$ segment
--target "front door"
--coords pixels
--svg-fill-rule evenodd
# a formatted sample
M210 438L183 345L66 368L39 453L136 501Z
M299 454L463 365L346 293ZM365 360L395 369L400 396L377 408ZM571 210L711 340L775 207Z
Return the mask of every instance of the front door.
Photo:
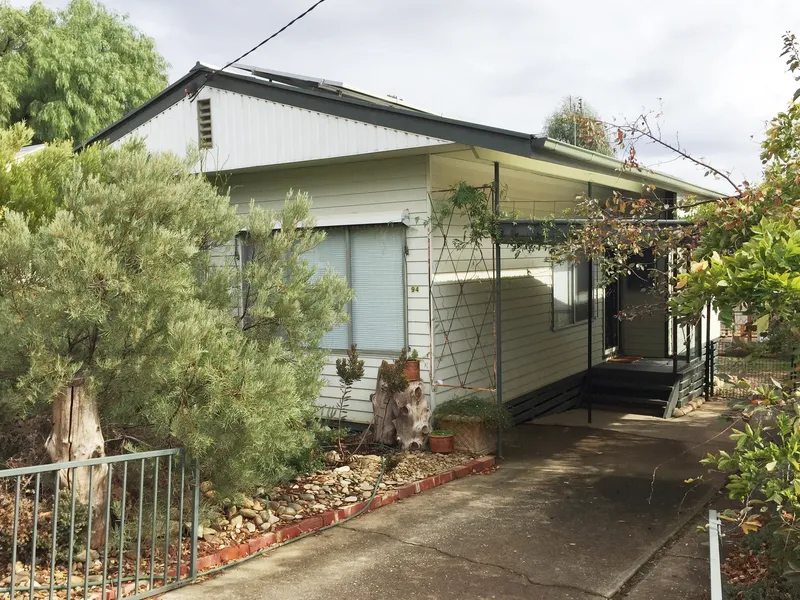
M605 290L604 315L604 345L605 353L608 354L617 350L619 346L619 321L618 317L619 307L619 281L614 281L606 286Z

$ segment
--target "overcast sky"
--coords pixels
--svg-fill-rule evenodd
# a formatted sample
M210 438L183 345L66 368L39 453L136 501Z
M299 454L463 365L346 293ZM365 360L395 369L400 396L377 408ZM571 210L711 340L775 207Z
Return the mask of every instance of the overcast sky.
M782 33L790 29L800 34L800 2L796 0L571 0L556 2L549 0L329 0L245 61L265 67L335 80L379 94L392 94L436 114L532 133L540 133L544 119L563 95L580 95L608 119L632 118L644 110L663 110L664 137L673 142L678 136L684 148L722 168L733 169L737 179L759 177L758 145L767 120L785 105L796 86L779 57ZM159 50L171 64L170 80L180 77L198 60L219 66L238 56L307 8L314 0L106 0L106 5L128 14L135 25L155 39ZM671 162L658 168L725 191L724 183L713 184L691 165ZM45 5L64 6L67 0L45 0ZM670 157L649 152L651 161Z

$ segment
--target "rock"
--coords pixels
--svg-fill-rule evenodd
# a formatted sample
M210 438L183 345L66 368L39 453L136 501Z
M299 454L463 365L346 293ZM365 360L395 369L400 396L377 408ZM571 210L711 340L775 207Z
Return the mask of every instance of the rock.
M296 512L302 511L303 507L299 504L295 503L291 503L286 506L291 509L292 509Z
M264 522L266 523L262 523L259 527L259 529L263 531L267 531L269 530L271 526L270 523Z
M257 527L264 523L264 519L260 515L256 515L256 516L253 520L253 521Z
M304 517L301 515L297 515L293 518L297 521L299 521L303 519Z
M263 521L267 521L268 520L270 515L270 511L264 510L263 510L259 512L259 516Z
M200 491L205 494L213 489L213 485L211 481L204 481L200 483Z
M270 526L275 524L279 522L280 518L274 515L271 515L265 524L270 525Z
M258 516L258 512L251 508L243 508L239 510L239 515L246 519L253 519Z
M253 509L254 504L252 500L248 499L242 504L242 508L249 509Z
M303 487L303 489L307 490L311 490L313 488L313 484L308 483L310 484L305 484Z
M242 515L237 515L230 519L230 526L236 530L241 529L241 528L243 524L243 519Z
M294 521L295 517L295 515L284 514L282 515L281 515L280 519L284 521Z
M236 506L232 504L228 510L228 518L231 519L235 516L237 515L238 510Z
M293 516L295 515L297 511L293 508L289 506L283 506L278 509L278 516L282 516L286 515Z
M202 535L198 537L200 537L206 541L212 542L216 539L218 535L217 531L209 527L202 527Z
M373 484L365 481L360 484L359 488L363 491L369 491L371 492L373 490L374 486Z
M269 504L269 508L273 511L277 511L280 507L280 503L276 501L270 501Z
M204 497L208 498L209 499L213 499L216 497L216 493L214 490L210 490L204 493Z
M252 533L256 531L256 525L252 522L247 522L245 526L248 532Z
M302 494L299 496L302 500L306 501L311 502L315 501L316 499L315 495L312 493L305 493L307 494Z
M223 531L224 530L228 527L230 523L227 519L221 518L215 522L215 529L219 531Z
M684 408L676 408L673 412L673 416L676 417L681 417L685 416L686 412Z
M337 451L331 450L326 453L324 459L327 464L332 465L336 464L341 462L341 457Z
M346 473L351 471L350 467L346 465L345 465L334 469L335 474L336 473Z
M261 487L258 487L256 491L256 496L262 498L265 496L266 492L265 488Z
M344 500L344 502L349 503L353 503L358 501L358 497L354 496L347 496Z
M254 501L252 509L257 512L260 512L264 510L264 505L259 501Z
M320 511L325 511L327 508L327 506L323 504L319 503L315 504L310 508Z

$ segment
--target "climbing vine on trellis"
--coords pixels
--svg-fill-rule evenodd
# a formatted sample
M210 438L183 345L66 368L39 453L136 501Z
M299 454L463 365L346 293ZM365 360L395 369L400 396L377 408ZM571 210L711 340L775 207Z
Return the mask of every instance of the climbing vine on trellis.
M472 186L462 182L444 192L442 197L431 200L432 210L429 224L431 231L440 234L441 244L433 261L432 284L430 294L434 325L443 338L443 348L438 354L438 361L444 363L449 359L455 372L456 383L437 382L437 386L475 391L494 392L495 376L494 351L488 357L481 340L490 324L493 332L497 326L493 309L495 296L495 265L493 240L499 236L499 220L493 209L494 197L492 185ZM455 339L450 338L457 328L472 331L474 335L467 362L456 358ZM477 305L471 305L471 296L467 287L482 284L489 286ZM442 294L445 285L457 286L455 305L446 305L447 294ZM489 386L472 386L477 370L488 374Z

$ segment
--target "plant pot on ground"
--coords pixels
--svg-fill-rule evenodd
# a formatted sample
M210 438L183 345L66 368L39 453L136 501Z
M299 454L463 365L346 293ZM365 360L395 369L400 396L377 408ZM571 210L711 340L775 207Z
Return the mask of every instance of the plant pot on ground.
M409 381L418 381L421 379L420 374L420 363L417 350L413 350L409 349L403 368L403 373Z
M451 453L454 449L454 436L452 431L446 430L434 430L429 436L429 446L431 451L435 453Z
M481 398L474 396L467 396L446 402L437 407L434 412L434 420L437 427L451 430L454 435L454 450L477 455L491 454L496 451L498 432L509 427L513 424L509 413L505 408L497 405L493 400Z

